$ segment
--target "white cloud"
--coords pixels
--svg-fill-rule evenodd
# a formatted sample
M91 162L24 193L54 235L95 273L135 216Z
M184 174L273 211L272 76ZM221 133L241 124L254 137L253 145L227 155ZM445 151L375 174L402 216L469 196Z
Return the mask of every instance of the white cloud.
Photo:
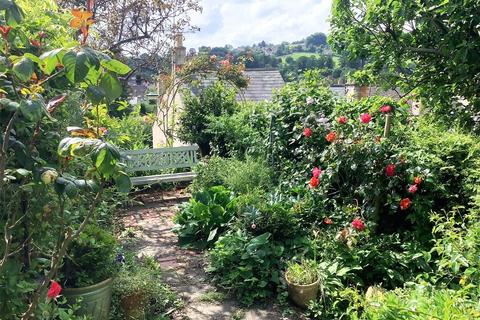
M269 43L279 43L283 41L292 41L299 40L315 32L328 32L329 26L328 21L331 5L331 0L226 0L222 1L216 0L200 0L203 10L203 14L195 14L192 18L192 23L201 28L201 31L193 34L186 34L185 46L197 48L202 45L211 46L222 46L229 44L235 46L257 44L263 40Z

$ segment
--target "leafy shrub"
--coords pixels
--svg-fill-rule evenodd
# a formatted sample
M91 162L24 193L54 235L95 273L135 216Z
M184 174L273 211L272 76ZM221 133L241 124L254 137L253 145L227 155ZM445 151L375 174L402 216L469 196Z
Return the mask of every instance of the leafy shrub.
M72 242L67 254L62 271L64 278L64 282L67 287L72 287L77 288L95 284L113 276L116 272L118 266L115 261L115 256L117 244L115 237L107 231L95 225L91 224L86 227L84 232L76 240Z
M480 317L480 303L477 301L470 300L459 292L451 290L442 290L436 289L430 286L416 286L415 288L409 289L398 289L394 291L383 294L381 292L367 298L364 314L361 319L376 320L399 320L406 319L410 320L437 319L441 320L454 319L466 320L477 319Z
M284 266L282 259L286 248L280 243L271 242L271 234L267 233L254 237L241 230L230 232L219 238L209 255L209 266L207 270L213 277L216 283L225 289L232 290L241 303L246 305L250 305L271 296L280 282L281 272Z
M212 139L210 143L214 153L231 157L236 157L244 159L247 156L264 157L267 152L265 145L269 137L270 130L270 117L268 107L269 105L265 103L245 103L238 106L233 114L224 114L220 116L210 116L208 127L205 131L211 134Z
M195 193L190 201L174 218L176 225L173 231L177 234L181 245L186 246L193 246L203 248L212 243L225 230L227 226L234 217L236 210L236 202L231 192L222 186L215 186L200 192Z
M237 107L236 96L236 90L230 87L225 86L220 82L216 82L205 88L201 88L198 95L194 95L190 90L184 90L184 107L183 112L180 116L180 127L178 135L181 140L198 145L203 156L210 155L211 151L211 143L213 139L212 133L207 131L212 120L223 115L232 115L235 111ZM225 155L226 149L223 141L217 141L217 148L221 155Z
M234 192L240 194L247 193L256 189L268 190L272 188L272 171L265 162L259 159L248 157L243 161L236 159L226 159L214 156L196 167L197 176L192 185L192 189L196 191L216 185L223 185Z
M283 176L290 186L296 184L292 180L298 172L305 173L308 169L308 165L318 159L319 153L327 143L324 138L331 125L329 118L335 107L336 103L330 89L324 86L323 78L318 71L308 71L300 82L289 83L280 90L274 97L273 103L272 138L272 157L278 172L285 174ZM304 131L307 127L312 132L310 138L304 137Z
M288 280L290 282L296 285L308 285L314 283L319 279L318 268L316 261L303 259L300 263L294 262L289 262L285 276Z
M160 266L152 259L147 258L146 261L129 261L122 269L114 280L113 289L111 315L111 319L116 320L121 320L126 319L123 304L127 305L132 304L139 307L139 310L145 314L145 320L168 319L167 313L173 308L179 307L180 303L175 294L168 286L164 284L161 277Z

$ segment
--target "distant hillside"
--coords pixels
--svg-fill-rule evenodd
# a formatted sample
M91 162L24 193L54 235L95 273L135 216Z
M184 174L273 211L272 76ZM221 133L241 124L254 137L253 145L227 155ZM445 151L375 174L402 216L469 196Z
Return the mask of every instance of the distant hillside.
M327 36L322 33L315 33L301 40L290 42L283 42L279 44L271 44L264 41L250 46L243 46L235 48L229 45L222 47L211 47L201 46L198 50L191 49L189 54L202 54L215 55L219 58L232 57L237 60L244 59L247 68L278 68L280 71L285 81L291 81L296 79L307 70L314 69L321 69L326 79L332 83L345 83L348 73L359 68L361 63L349 61L344 55L334 55L327 42Z

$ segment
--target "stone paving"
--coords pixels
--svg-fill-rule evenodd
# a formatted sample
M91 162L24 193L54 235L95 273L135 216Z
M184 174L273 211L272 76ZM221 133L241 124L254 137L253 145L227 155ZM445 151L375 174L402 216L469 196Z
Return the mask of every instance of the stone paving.
M173 223L172 219L181 204L188 201L189 196L183 189L170 192L145 194L138 197L145 204L133 206L123 213L122 217L125 228L135 235L130 240L125 242L126 247L136 251L138 256L153 256L162 266L164 280L184 301L184 308L175 312L171 317L175 320L185 319L198 320L227 320L234 319L257 320L271 320L290 319L282 316L274 305L269 305L267 309L257 308L246 310L240 308L236 302L228 298L218 300L222 301L204 301L206 296L217 291L210 283L204 270L205 260L203 253L178 247L176 235L172 231Z

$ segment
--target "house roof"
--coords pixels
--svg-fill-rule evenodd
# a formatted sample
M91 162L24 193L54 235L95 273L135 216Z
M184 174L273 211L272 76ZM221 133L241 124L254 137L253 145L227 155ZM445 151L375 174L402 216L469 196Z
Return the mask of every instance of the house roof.
M280 73L277 69L272 69L258 68L256 69L247 69L244 71L245 75L249 78L249 82L247 88L241 89L241 93L237 94L237 100L242 100L258 102L267 100L271 100L274 90L283 87L285 83ZM214 83L216 79L214 76L210 76L201 80L201 84L196 87L190 87L193 93L197 94L200 88L204 88Z
M243 95L245 100L258 102L267 100L271 100L274 90L278 89L284 86L285 83L280 73L277 69L247 69L244 74L250 79L249 82L248 87L242 90Z

